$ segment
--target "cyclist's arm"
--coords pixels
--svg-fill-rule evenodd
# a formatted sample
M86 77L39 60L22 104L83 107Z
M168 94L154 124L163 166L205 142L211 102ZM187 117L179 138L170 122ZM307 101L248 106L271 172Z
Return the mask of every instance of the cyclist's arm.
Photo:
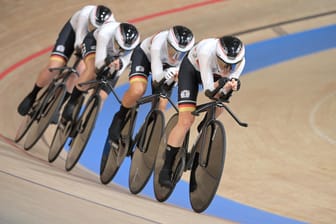
M153 39L151 47L151 65L152 75L153 81L160 82L164 77L163 70L162 55L162 48L165 43L166 40L161 36L158 36Z
M235 65L234 71L230 74L230 78L240 79L239 78L245 66L245 58L243 58L242 61L241 61Z
M73 17L76 17L71 19L77 21L73 23L76 36L75 42L74 45L74 49L79 48L85 37L88 32L88 19L90 12L93 7L94 6L86 6L82 8L80 12L76 13Z
M120 57L119 58L120 62L118 63L120 63L120 67L117 73L116 72L116 77L119 77L126 69L130 64L131 56L133 51L128 51L124 53L126 54Z
M218 87L217 89L219 83L218 82L214 82L213 72L211 66L211 58L208 53L199 52L198 55L198 60L200 71L202 82L203 88L206 96L210 98L216 97L215 96L219 90Z
M98 31L95 31L95 35L97 42L96 47L96 51L95 64L97 69L101 69L104 65L105 67L105 60L107 56L107 47L110 37L108 32L104 32L104 30L100 30L100 32L96 33Z

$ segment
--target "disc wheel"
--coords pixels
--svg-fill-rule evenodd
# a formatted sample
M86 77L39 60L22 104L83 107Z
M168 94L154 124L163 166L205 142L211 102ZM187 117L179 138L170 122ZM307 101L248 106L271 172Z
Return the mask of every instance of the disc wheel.
M155 197L158 201L162 202L168 199L174 189L176 184L181 177L184 169L185 161L185 150L183 149L179 150L179 152L176 156L176 158L172 168L173 171L172 180L174 187L170 188L163 186L159 183L159 174L162 169L164 163L165 157L165 152L167 143L167 139L174 126L176 125L178 118L178 114L174 114L170 119L167 124L163 135L161 139L155 162L154 171L154 189Z
M162 112L158 110L153 110L148 116L148 122L143 124L147 126L140 129L144 131L140 133L140 137L136 143L136 148L133 154L130 170L129 177L129 188L132 193L135 194L139 193L146 185L152 173L157 153L160 143L161 138L163 134L164 128L164 116Z
M195 146L197 151L194 160L190 174L189 194L190 200L191 205L194 211L199 213L207 209L213 199L215 195L223 173L226 150L225 130L222 124L219 121L215 120L208 125L206 130L198 140Z
M53 116L56 116L59 111L60 108L65 95L66 90L65 89L65 85L59 85L54 89L47 94L45 99L43 100L42 105L38 119L34 122L29 130L27 137L24 144L24 149L28 150L32 148L40 138L43 134L52 120Z
M48 155L48 161L50 162L54 162L57 158L58 157L67 141L68 138L72 130L73 123L70 121L65 123L59 122L58 124L51 143ZM84 100L84 96L81 96L81 97L76 105L74 109L74 113L73 120L77 117L79 113Z
M33 123L36 116L34 116L34 112L33 111L30 113L27 114L29 115L24 116L16 133L14 140L15 142L19 142L25 135Z
M93 130L95 125L99 110L101 102L99 96L93 98L89 101L84 110L80 118L76 123L73 130L77 133L71 142L69 152L68 152L65 164L65 169L70 172L76 164L80 158L85 148Z
M16 135L14 139L15 142L19 142L26 134L37 117L39 113L39 110L41 106L42 102L44 98L50 90L52 87L53 86L49 86L48 88L44 90L41 96L36 100L26 116L24 116L16 133Z
M121 136L117 147L114 147L111 143L108 137L106 139L102 156L101 160L100 173L100 181L104 184L108 184L112 180L119 169L124 159L127 155L132 135L133 127L135 116L131 114L135 111L130 111L126 117L126 122L124 126L121 131Z

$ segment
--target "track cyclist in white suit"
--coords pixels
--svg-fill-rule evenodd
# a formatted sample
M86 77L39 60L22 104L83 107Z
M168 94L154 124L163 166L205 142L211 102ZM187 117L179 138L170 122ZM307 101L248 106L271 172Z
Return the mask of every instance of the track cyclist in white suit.
M108 7L101 5L88 5L75 12L63 27L59 34L49 59L49 63L41 70L32 90L21 102L18 107L18 113L23 116L26 115L33 104L40 90L49 84L58 72L56 71L49 71L49 68L63 67L69 60L75 50L79 53L81 45L87 33L101 26L104 22L115 21L114 15ZM76 80L74 76L68 80L67 87L67 93L65 99L67 99L71 92ZM84 64L82 61L77 68L77 69L80 74L84 69Z

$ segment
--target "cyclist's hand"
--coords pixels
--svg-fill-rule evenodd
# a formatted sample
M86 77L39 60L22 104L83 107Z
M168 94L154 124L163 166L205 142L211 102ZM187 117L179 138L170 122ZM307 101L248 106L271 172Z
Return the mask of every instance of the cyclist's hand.
M234 91L239 91L241 83L239 79L235 78L231 78L230 81L231 85L231 89Z
M122 67L122 61L118 58L114 60L106 66L110 67L111 72L112 71L116 71L115 70L117 71L121 69Z
M167 68L164 72L165 72L165 76L164 77L166 81L165 80L165 84L167 84L169 86L174 82L176 81L178 73L178 68L174 67L169 67L171 68Z
M221 92L225 94L226 94L231 91L238 91L240 87L240 81L237 79L233 78L229 80L228 80L223 87L220 92Z
M102 66L100 69L96 68L96 74L98 79L99 79L103 77L107 77L108 76L110 72L110 68L107 66Z

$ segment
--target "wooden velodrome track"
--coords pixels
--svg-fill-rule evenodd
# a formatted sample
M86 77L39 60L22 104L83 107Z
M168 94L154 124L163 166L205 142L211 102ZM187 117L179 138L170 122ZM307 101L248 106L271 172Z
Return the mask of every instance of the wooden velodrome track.
M336 219L336 116L336 105L335 48L329 50L299 58L250 73L242 78L242 90L234 96L230 105L242 119L248 121L249 125L247 129L240 128L230 119L225 116L221 117L226 126L228 142L228 151L223 178L217 194L238 202L294 219L311 223L334 223ZM100 223L104 222L123 223L232 223L227 221L155 201L154 199L130 194L128 190L112 183L106 186L100 184L97 175L79 166L69 173L64 172L64 161L58 160L52 164L47 163L47 145L40 141L29 153L23 150L22 143L16 144L12 141L21 118L16 112L17 105L30 89L42 65L47 62L48 54L42 54L32 60L22 61L33 54L49 47L53 44L60 28L73 12L90 1L65 0L61 1L15 1L3 0L1 5L0 12L1 23L0 46L2 57L0 64L1 79L0 98L0 223ZM123 1L98 1L111 7L118 21L135 21L143 37L174 24L183 24L188 26L195 32L197 40L229 33L235 33L282 22L335 11L336 5L334 0L303 0L293 1L289 0L275 1L241 0L213 1L209 4L140 21L143 16L202 2L202 0L138 1L125 0ZM283 35L302 31L336 23L335 13L326 15L275 26L240 35L241 39L247 44Z

